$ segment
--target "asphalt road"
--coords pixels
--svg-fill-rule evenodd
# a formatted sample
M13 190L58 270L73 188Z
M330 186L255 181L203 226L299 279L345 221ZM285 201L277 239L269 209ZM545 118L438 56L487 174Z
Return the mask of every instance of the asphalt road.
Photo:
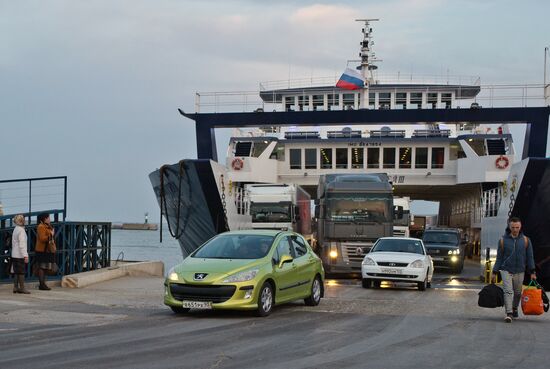
M435 287L422 293L405 285L366 290L356 281L328 280L325 298L318 307L307 307L301 302L279 307L268 318L258 318L242 312L193 311L187 315L177 316L162 305L162 281L157 278L124 278L77 290L55 288L49 292L33 290L31 295L13 295L9 289L0 287L0 368L132 368L383 368L548 368L550 337L550 316L522 317L510 324L504 323L502 309L482 309L477 306L478 283L453 280L453 275L436 274Z

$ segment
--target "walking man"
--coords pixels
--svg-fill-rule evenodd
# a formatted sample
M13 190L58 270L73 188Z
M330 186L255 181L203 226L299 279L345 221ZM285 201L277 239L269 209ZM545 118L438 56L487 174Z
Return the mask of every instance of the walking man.
M503 282L504 298L506 313L505 322L511 323L513 318L518 318L518 307L521 297L524 274L526 270L531 273L531 280L536 279L533 249L530 239L524 235L521 231L522 224L520 219L516 217L509 218L509 231L499 241L497 249L497 258L493 270L493 274L500 273ZM497 276L493 275L492 279Z

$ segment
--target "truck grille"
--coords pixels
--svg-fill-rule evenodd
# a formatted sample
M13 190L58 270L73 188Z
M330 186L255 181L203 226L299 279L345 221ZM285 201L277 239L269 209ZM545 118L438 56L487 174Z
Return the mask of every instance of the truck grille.
M170 284L170 290L171 294L175 299L180 301L184 300L197 301L207 301L215 303L220 303L229 300L233 295L236 289L235 286L204 285L172 284Z
M372 243L363 243L359 244L342 244L342 254L344 261L348 262L361 263L365 255L369 252L372 247Z
M393 231L393 236L400 237L405 237L406 233L406 231L405 230L395 229Z

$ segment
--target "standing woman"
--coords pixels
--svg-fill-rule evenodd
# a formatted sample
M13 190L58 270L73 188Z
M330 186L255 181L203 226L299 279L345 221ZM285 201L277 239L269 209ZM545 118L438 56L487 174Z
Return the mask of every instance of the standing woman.
M14 217L13 222L16 225L12 235L12 248L11 253L12 269L14 276L14 284L13 293L31 294L25 288L25 278L26 264L28 264L27 239L27 235L24 227L25 225L25 219L23 215L19 214Z
M46 271L54 269L55 265L55 256L56 248L54 238L54 229L50 221L49 213L43 213L38 216L37 236L35 250L35 261L37 270L37 274L40 282L39 287L40 290L48 290L52 289L48 287L45 282L46 278Z

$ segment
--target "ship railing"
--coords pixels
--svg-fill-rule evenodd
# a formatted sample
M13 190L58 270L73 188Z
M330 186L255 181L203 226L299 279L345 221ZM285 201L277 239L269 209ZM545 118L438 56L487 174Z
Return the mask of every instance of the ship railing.
M408 102L404 104L399 104L395 101L379 101L378 109L437 109L470 108L475 109L499 107L528 107L545 106L550 103L549 95L545 93L544 84L489 84L479 85L479 92L476 96L466 97L459 86L455 97L446 101L438 101L432 100ZM275 102L265 102L260 96L261 91L265 98L265 85L261 84L260 91L204 92L197 92L195 96L195 112L199 113L238 112L260 112L285 111L285 107L280 100L280 92L275 89L269 90L274 94L270 100ZM310 105L301 106L305 110L342 110L359 108L358 102L353 102L351 106L347 102L342 100L339 105L332 102L329 97L322 101L313 99ZM413 92L428 93L436 91L432 86L418 86ZM305 90L306 86L301 85L303 96L322 96L314 91ZM331 91L323 91L322 93L332 95L348 92L335 88ZM398 92L398 88L392 88L390 93L394 94ZM323 86L335 86L335 81ZM368 109L376 108L369 105Z
M374 137L379 138L383 137L394 138L401 138L405 137L405 130L386 130L382 129L380 130L370 130L370 137Z
M372 79L368 79L369 83L374 84L430 84L480 86L481 80L479 76L447 75L415 74L398 73L388 74L375 73ZM286 89L294 89L329 86L335 86L341 74L337 74L333 76L328 76L280 80L264 81L259 83L260 91L266 91Z
M449 137L451 133L451 131L447 129L421 129L417 130L414 130L412 136L413 137Z

